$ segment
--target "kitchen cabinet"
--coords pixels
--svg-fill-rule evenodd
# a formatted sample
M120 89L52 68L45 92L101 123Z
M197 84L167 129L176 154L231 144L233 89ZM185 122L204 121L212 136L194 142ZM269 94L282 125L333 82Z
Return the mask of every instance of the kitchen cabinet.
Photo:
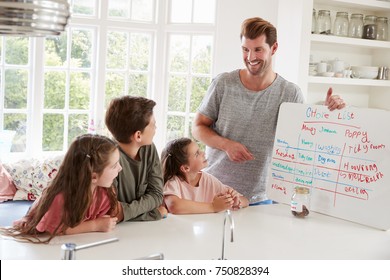
M335 92L342 95L349 105L361 107L379 108L390 110L390 80L360 79L309 76L309 61L318 62L323 60L327 61L337 59L345 61L348 66L383 66L390 67L390 41L384 41L316 34L311 34L311 21L312 9L314 8L317 12L322 9L326 9L331 11L332 31L336 12L347 12L349 16L353 13L361 13L367 15L385 16L390 18L390 1L368 0L311 0L310 4L303 7L304 15L302 25L306 27L302 32L302 47L305 52L302 56L300 70L300 84L306 97L308 103L319 103L323 101L325 92L329 86L333 87Z

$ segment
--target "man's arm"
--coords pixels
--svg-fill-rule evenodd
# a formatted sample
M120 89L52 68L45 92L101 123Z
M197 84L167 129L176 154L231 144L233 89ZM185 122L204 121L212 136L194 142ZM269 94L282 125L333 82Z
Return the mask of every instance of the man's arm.
M228 157L233 161L238 162L243 162L249 160L253 160L254 158L250 151L242 144L223 137L217 134L211 127L213 121L207 117L203 115L198 112L195 117L193 124L192 131L192 135L198 140L206 144L207 146L221 150L227 153Z

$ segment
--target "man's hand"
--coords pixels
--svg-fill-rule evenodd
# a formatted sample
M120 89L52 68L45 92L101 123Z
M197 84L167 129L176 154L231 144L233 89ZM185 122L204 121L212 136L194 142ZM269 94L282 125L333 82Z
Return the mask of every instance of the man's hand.
M245 146L240 143L230 140L228 140L225 145L224 150L228 156L231 161L238 162L244 162L250 160L254 160L254 156Z
M325 105L329 107L327 108L331 111L335 110L336 109L343 109L346 105L343 99L338 95L332 95L333 91L332 88L329 88L327 94L325 102Z

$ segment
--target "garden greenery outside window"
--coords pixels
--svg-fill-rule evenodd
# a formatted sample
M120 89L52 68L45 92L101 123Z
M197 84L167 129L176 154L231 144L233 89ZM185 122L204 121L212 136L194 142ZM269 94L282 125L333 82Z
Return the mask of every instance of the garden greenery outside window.
M194 115L204 95L211 80L215 29L215 13L216 1L204 0L71 0L72 14L70 22L65 32L56 37L32 37L0 36L0 147L0 161L11 157L40 156L46 153L63 153L75 137L83 133L92 132L109 134L104 125L105 110L112 98L124 95L143 96L157 101L155 112L158 127L155 139L156 146L160 149L171 139L183 136L191 137L190 129Z

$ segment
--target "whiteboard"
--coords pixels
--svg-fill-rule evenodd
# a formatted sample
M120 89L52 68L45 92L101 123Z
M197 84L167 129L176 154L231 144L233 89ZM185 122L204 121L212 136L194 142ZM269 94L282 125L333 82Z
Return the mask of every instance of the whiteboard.
M367 109L348 107L341 110L329 111L326 106L289 103L283 103L280 109L267 187L267 194L269 198L278 202L289 204L295 187L304 186L310 188L310 210L385 230L390 229L390 112L377 109Z

